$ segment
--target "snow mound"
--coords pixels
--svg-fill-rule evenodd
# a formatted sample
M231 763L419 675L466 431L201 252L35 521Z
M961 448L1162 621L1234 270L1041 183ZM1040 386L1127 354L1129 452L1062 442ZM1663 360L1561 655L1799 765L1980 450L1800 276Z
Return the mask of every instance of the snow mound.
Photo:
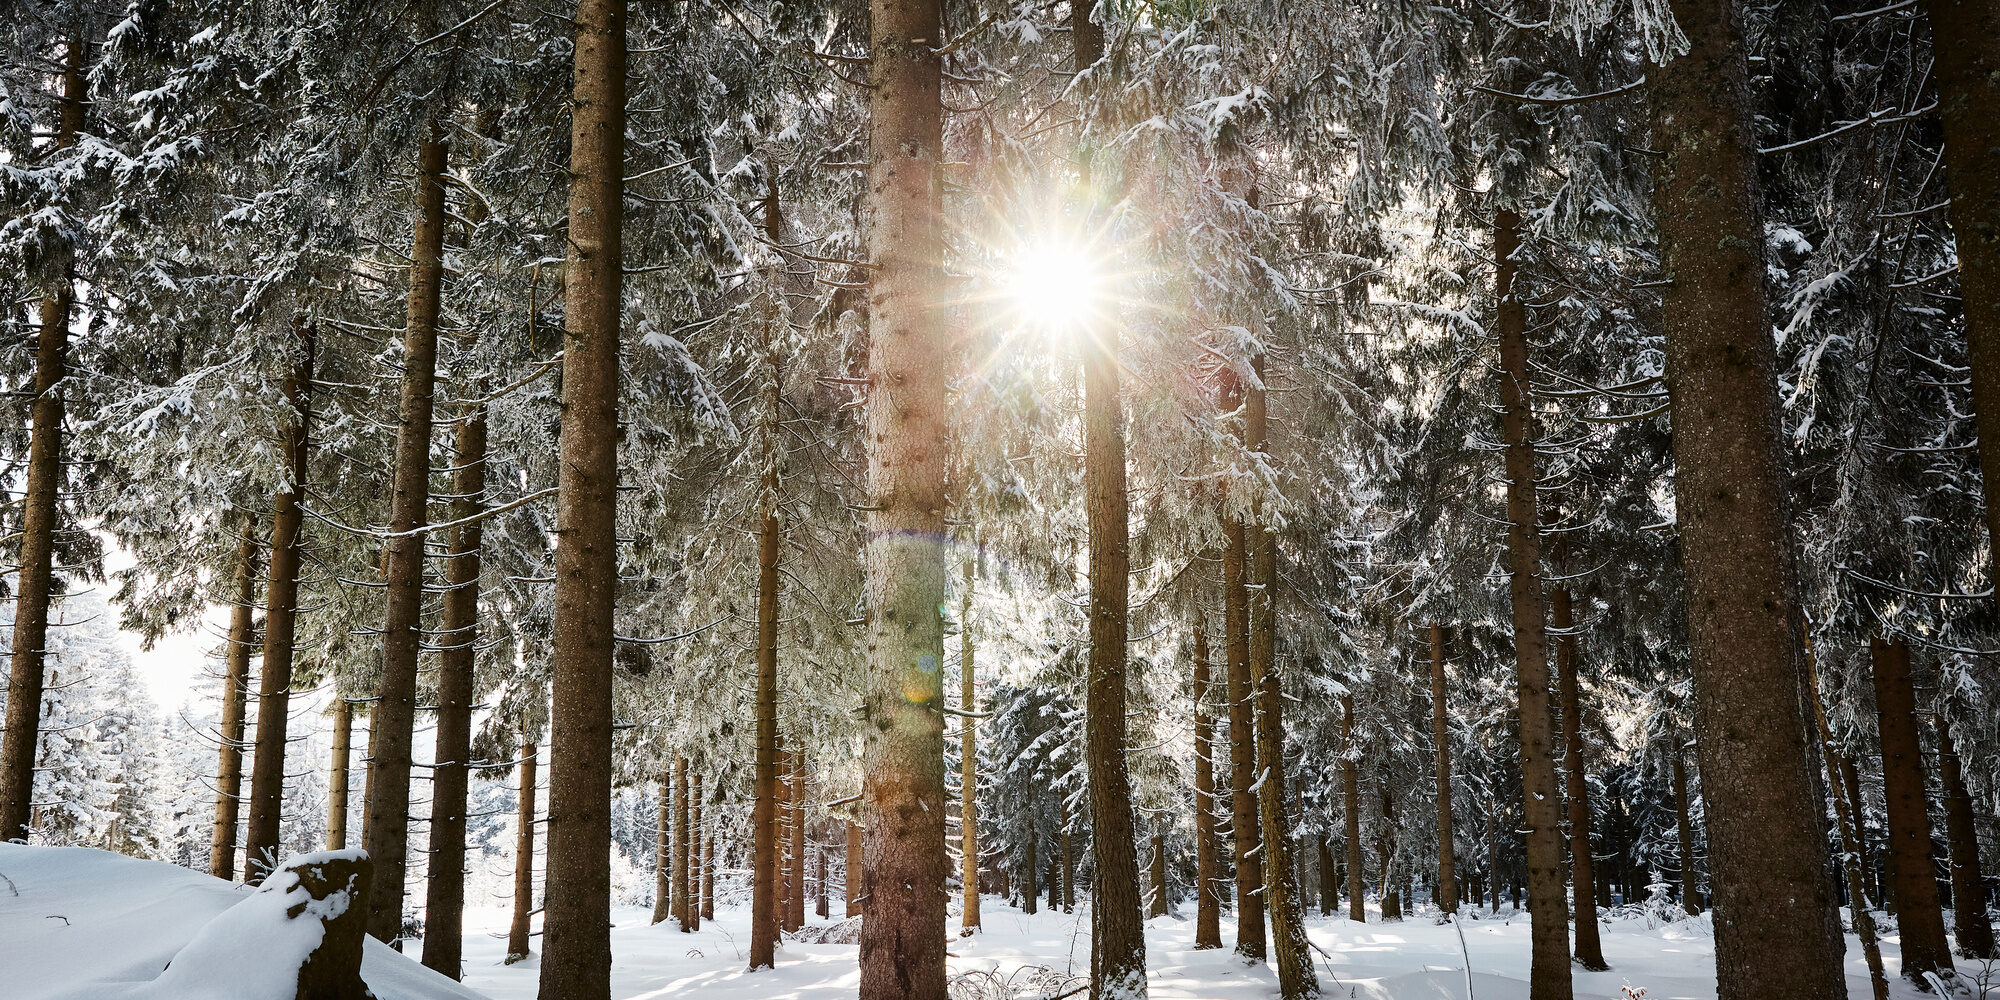
M292 1000L301 963L319 942L322 931L316 911L288 920L287 911L310 902L294 871L283 870L260 889L230 883L187 869L86 848L55 848L0 844L0 969L7 970L6 995L21 1000ZM480 996L372 939L364 945L363 976L379 1000L482 1000ZM359 852L327 852L295 858L289 864L355 856ZM338 895L315 906L340 905Z

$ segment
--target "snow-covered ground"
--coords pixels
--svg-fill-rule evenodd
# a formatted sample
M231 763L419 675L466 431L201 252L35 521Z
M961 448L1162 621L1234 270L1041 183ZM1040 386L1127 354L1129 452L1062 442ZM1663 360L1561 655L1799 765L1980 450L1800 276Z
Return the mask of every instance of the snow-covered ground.
M0 846L0 995L15 1000L156 995L144 987L187 947L212 920L249 897L250 891L186 869L89 850ZM1526 915L1507 913L1440 925L1423 912L1397 924L1374 922L1312 916L1309 925L1326 997L1354 1000L1457 1000L1466 996L1466 957L1470 956L1472 994L1478 1000L1525 999L1529 943ZM727 908L695 934L682 934L670 924L650 925L644 908L614 910L612 996L618 1000L837 1000L858 992L855 945L785 942L775 971L746 972L748 921L744 909ZM949 941L949 970L960 1000L1019 1000L1056 995L1081 985L1089 963L1088 912L1026 914L991 897L983 902L984 931ZM1575 973L1578 1000L1708 1000L1715 997L1711 927L1706 919L1663 921L1630 914L1604 923L1603 949L1612 971ZM536 959L504 965L505 909L486 907L467 911L466 984L457 985L370 941L363 973L382 1000L533 1000L539 983ZM1277 989L1269 967L1242 964L1227 950L1194 951L1191 911L1147 922L1151 995L1160 1000L1267 1000ZM1851 997L1870 997L1860 948L1850 937L1848 972ZM240 960L247 967L266 956L246 934ZM1896 972L1897 949L1892 935L1885 950L1891 976ZM1898 981L1891 984L1898 998L1921 996ZM830 922L813 921L806 936L823 936ZM1234 926L1224 919L1223 940L1233 942Z

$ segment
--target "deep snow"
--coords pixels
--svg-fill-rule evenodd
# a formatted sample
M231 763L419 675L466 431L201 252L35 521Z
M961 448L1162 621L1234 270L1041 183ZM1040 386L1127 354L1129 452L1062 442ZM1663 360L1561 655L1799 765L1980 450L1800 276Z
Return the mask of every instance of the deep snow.
M246 988L258 963L296 961L241 925L254 906L216 919L251 896L251 891L186 869L91 850L0 846L0 993L12 1000L190 995L160 991L167 962L237 936ZM1308 919L1326 997L1356 1000L1463 1000L1467 954L1476 1000L1525 999L1529 943L1526 916L1509 912L1439 925L1425 912L1391 925L1374 921L1356 925L1338 915ZM649 925L645 908L614 909L612 997L622 1000L698 997L704 1000L833 1000L857 994L856 946L786 941L775 971L746 972L747 912L729 907L695 934L681 934L671 924ZM971 1000L1049 996L1080 985L1088 964L1088 911L1025 913L990 897L982 903L985 927L978 935L949 939L954 996ZM1665 921L1628 909L1604 923L1603 946L1612 971L1575 973L1578 1000L1625 1000L1627 986L1649 1000L1713 1000L1713 940L1706 918ZM466 982L461 987L371 940L364 961L364 976L382 1000L531 1000L538 989L537 959L504 966L507 909L475 906L467 911ZM1162 1000L1265 1000L1277 992L1272 970L1239 962L1229 950L1194 951L1192 910L1147 921L1151 996ZM1847 970L1851 997L1870 997L1860 948L1850 937ZM1884 951L1893 978L1898 950L1891 935ZM1897 981L1891 985L1898 998L1921 996ZM821 934L835 921L812 921L808 936ZM1224 942L1233 942L1233 924L1223 920ZM231 1000L260 1000L239 988Z

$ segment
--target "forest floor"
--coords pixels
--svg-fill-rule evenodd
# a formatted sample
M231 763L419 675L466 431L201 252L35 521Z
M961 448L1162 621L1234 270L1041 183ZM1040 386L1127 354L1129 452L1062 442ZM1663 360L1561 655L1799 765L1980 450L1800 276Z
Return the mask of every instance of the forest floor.
M0 994L14 1000L149 998L243 1000L272 944L244 939L191 969L204 925L250 896L250 891L187 869L97 851L0 846ZM1475 1000L1518 1000L1527 996L1528 924L1524 914L1506 911L1439 925L1429 911L1386 925L1372 906L1367 924L1314 915L1308 921L1327 1000L1457 1000L1466 996L1467 955ZM748 910L728 905L698 932L683 935L670 924L650 925L648 909L614 909L612 996L617 1000L838 1000L857 995L856 945L786 940L775 970L747 973ZM1088 910L1030 914L988 897L981 934L949 939L953 1000L1026 1000L1055 996L1082 985L1089 958ZM1578 1000L1713 1000L1713 939L1708 918L1662 920L1663 914L1634 907L1617 909L1602 925L1608 973L1575 972ZM478 906L467 911L464 985L455 984L370 941L363 972L382 1000L533 1000L539 987L536 959L504 965L505 908ZM1194 951L1191 907L1147 922L1151 995L1158 1000L1266 1000L1276 994L1276 979L1268 966L1242 964L1229 949ZM1847 968L1850 997L1866 1000L1870 995L1860 947L1850 936ZM839 937L853 925L814 920L800 938ZM178 967L178 988L166 991L160 971L171 961ZM1894 935L1884 946L1891 976L1898 970ZM1898 1000L1922 996L1897 980L1891 986ZM1234 926L1225 918L1222 938L1233 942Z

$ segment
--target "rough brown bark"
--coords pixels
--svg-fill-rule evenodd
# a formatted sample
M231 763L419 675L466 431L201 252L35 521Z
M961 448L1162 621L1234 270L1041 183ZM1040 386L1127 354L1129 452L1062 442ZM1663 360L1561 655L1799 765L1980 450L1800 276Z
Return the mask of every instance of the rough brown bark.
M777 722L779 575L784 526L778 498L779 481L777 424L782 388L775 322L769 322L764 330L765 375L762 473L759 491L759 566L757 604L757 677L754 706L756 733L753 785L752 847L752 912L749 968L774 968L778 928L777 855ZM775 184L765 205L766 236L774 243L783 243Z
M1674 792L1678 811L1678 842L1681 873L1681 900L1683 908L1690 916L1702 913L1702 903L1696 884L1691 813L1683 756L1680 747L1674 747L1672 760Z
M626 69L625 0L580 0L576 12L565 334L563 358L553 635L550 793L543 953L539 990L541 1000L602 997L609 994L609 866L614 604L619 560L616 535L619 354L622 325L622 232Z
M1558 669L1564 749L1565 799L1568 812L1572 886L1576 927L1575 960L1586 969L1599 972L1609 968L1602 954L1596 908L1598 896L1591 829L1591 810L1583 756L1576 636L1573 632L1572 595L1566 586L1557 586L1552 593L1552 624L1558 635L1556 656Z
M1522 223L1517 213L1503 208L1495 213L1493 249L1495 266L1496 332L1500 341L1502 422L1504 439L1510 587L1519 713L1523 803L1531 928L1530 997L1534 1000L1567 1000L1571 997L1569 911L1562 861L1560 797L1555 768L1536 486L1525 306L1514 290Z
M1436 763L1436 789L1438 840L1438 875L1435 894L1437 904L1445 914L1455 914L1457 906L1457 884L1452 806L1452 762L1446 703L1445 647L1443 626L1433 622L1429 627L1431 660L1432 724Z
M1026 861L1022 875L1022 910L1029 915L1038 913L1040 890L1038 883L1040 877L1039 862L1037 855L1038 835L1031 834L1027 839L1026 848Z
M829 917L828 888L828 866L827 851L823 845L816 841L813 845L815 901L815 915L822 919Z
M1213 761L1213 721L1209 713L1210 664L1206 629L1198 619L1193 632L1194 675L1192 695L1194 722L1194 796L1197 867L1195 949L1221 948L1219 924L1220 904L1217 882L1220 877L1217 845L1216 798Z
M673 823L673 800L672 779L670 773L662 776L658 782L655 854L655 900L649 923L656 925L674 916L674 892L675 888L672 827Z
M1908 647L1900 641L1889 642L1878 638L1870 642L1883 768L1887 825L1902 958L1902 975L1920 988L1928 986L1923 973L1934 972L1949 978L1952 965L1935 875L1926 787Z
M524 739L520 751L516 838L513 881L513 901L507 950L509 964L530 955L530 919L533 908L535 823L537 787L536 741Z
M347 847L350 806L351 766L353 722L353 704L336 692L333 705L334 725L329 786L328 825L326 845L329 850L342 850Z
M1977 835L1971 798L1965 785L1961 760L1951 734L1951 725L1940 715L1936 720L1950 856L1950 867L1955 934L1961 953L1976 960L1997 958L1993 931L1987 911Z
M437 719L422 963L454 980L461 977L468 789L476 661L482 528L478 520L450 528L450 556L446 570L447 588L443 598L437 694ZM483 407L459 421L455 430L452 520L459 521L476 516L483 508L486 454L486 420ZM475 384L474 392L484 395L484 382Z
M862 830L858 824L850 821L846 825L846 846L844 874L846 893L845 917L856 917L862 914L861 895L861 878L863 871L863 845Z
M1350 692L1340 695L1341 719L1341 774L1349 908L1349 921L1362 922L1366 921L1363 847L1361 834L1358 766L1353 734L1353 698Z
M1993 112L2000 104L2000 7L1986 0L1923 0L1923 8L1930 23L1939 115L1944 137L1945 180L1951 195L1950 221L1956 246L1969 359L1990 554L2000 557L2000 120ZM2000 579L2000 565L1989 565L1989 578Z
M303 513L299 505L305 486L310 442L310 404L316 332L303 318L296 322L293 364L282 389L291 416L281 426L280 452L286 462L285 477L274 498L266 595L267 606L258 695L249 813L246 826L244 871L247 883L258 884L276 866L279 841L300 567L300 537Z
M1299 881L1285 819L1286 789L1282 684L1274 654L1277 600L1280 582L1276 567L1276 542L1268 526L1261 523L1247 530L1254 591L1248 595L1249 663L1256 694L1255 731L1259 769L1257 794L1266 909L1270 917L1271 949L1282 996L1288 1000L1318 996L1319 988L1304 930ZM1263 384L1267 360L1260 354L1251 360L1257 382L1245 391L1244 445L1253 452L1268 453L1268 398Z
M255 516L246 518L236 556L233 595L226 643L219 738L220 746L216 789L216 805L211 847L210 873L220 879L235 880L238 833L249 662L255 640L254 623L258 553ZM336 732L336 761L340 749Z
M1338 904L1338 875L1337 866L1328 845L1326 836L1322 835L1317 838L1317 848L1319 868L1319 883L1321 915L1330 916Z
M70 323L75 294L69 259L59 262L63 272L41 297L35 355L34 398L30 406L30 439L21 527L20 565L15 579L16 603L4 734L0 732L0 841L25 840L29 834L44 687L46 637L53 584L54 537L58 527L58 502L62 484L64 403L61 385L66 373ZM82 33L66 40L56 150L75 146L87 106Z
M366 1000L373 996L361 976L365 937L365 903L374 865L366 856L335 858L297 865L293 871L311 903L297 903L286 911L288 918L320 921L320 944L301 962L294 994L296 1000Z
M788 826L790 845L787 878L785 926L788 931L796 931L804 925L806 842L806 768L804 755L796 750L789 754L791 786L788 797L791 813Z
M870 1000L943 1000L946 992L942 926L946 918L945 778L943 769L942 606L947 596L945 461L949 450L945 372L956 370L944 306L943 225L938 178L943 151L941 87L942 5L941 0L871 0L867 249L873 269L869 289L868 540L865 551L869 678L864 703L863 797L866 911L860 937L860 994Z
M1862 872L1863 854L1859 847L1857 811L1854 800L1849 797L1840 776L1839 761L1843 756L1833 741L1820 696L1816 663L1808 646L1809 687L1816 729L1820 743L1843 846L1841 867L1846 880L1853 926L1864 951L1864 959L1869 970L1873 1000L1889 1000L1889 988L1882 959L1873 912ZM1676 752L1675 771L1677 795L1685 800L1685 784Z
M1838 917L1826 881L1827 848L1808 735L1795 616L1796 572L1789 549L1776 353L1765 294L1764 223L1758 183L1746 40L1735 0L1672 0L1671 9L1689 42L1687 53L1648 72L1656 163L1653 198L1661 250L1666 377L1672 420L1677 521L1681 541L1696 709L1697 757L1707 808L1720 1000L1788 1000L1843 995Z
M980 928L979 846L977 800L976 717L975 657L971 619L976 573L976 557L969 553L964 560L959 619L960 643L960 719L961 843L963 900L961 926L963 931L970 932Z
M691 875L689 784L687 759L677 753L674 765L673 841L671 870L673 882L671 889L673 915L682 933L692 932L694 902L691 895Z
M1230 753L1231 827L1234 854L1237 925L1236 951L1248 958L1262 960L1266 954L1262 870L1258 859L1261 831L1256 794L1252 791L1257 773L1253 691L1249 665L1248 556L1245 528L1240 519L1225 515L1226 544L1223 553L1223 568L1228 715ZM1240 387L1232 377L1225 384L1222 407L1233 412L1243 401Z
M392 486L390 528L385 561L385 620L382 638L382 666L375 705L371 708L364 846L375 866L367 930L379 940L395 942L401 930L407 865L415 701L420 652L424 570L439 310L443 273L446 148L439 123L433 119L430 137L419 146L415 214Z
M694 824L697 831L697 843L700 849L697 929L701 920L714 920L714 834L704 821L705 801L702 790L702 777L698 774L694 776L693 793Z

